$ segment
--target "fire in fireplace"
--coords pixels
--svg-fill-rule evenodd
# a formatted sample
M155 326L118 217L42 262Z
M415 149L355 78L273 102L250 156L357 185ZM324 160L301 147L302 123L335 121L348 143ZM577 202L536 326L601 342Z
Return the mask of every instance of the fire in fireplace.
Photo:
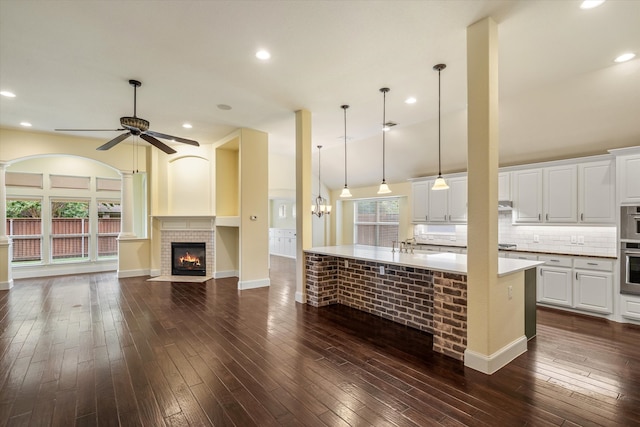
M171 242L172 262L171 269L173 275L200 276L206 276L206 260L205 256L206 252L206 243L202 242Z

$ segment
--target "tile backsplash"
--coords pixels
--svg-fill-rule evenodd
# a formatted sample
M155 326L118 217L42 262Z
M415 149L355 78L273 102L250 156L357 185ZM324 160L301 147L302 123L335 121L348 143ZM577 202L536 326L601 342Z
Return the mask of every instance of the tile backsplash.
M519 251L523 250L602 256L616 256L616 227L612 226L534 225L512 225L511 211L499 212L499 242L516 244ZM467 225L414 225L414 234L418 243L438 245L454 245L465 246L467 241Z

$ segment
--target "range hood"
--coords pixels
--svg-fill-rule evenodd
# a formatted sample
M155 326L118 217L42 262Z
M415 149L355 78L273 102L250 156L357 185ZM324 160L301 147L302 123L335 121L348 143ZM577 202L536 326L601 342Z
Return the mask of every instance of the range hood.
M512 202L508 200L499 200L498 203L498 210L501 211L508 211L512 210Z

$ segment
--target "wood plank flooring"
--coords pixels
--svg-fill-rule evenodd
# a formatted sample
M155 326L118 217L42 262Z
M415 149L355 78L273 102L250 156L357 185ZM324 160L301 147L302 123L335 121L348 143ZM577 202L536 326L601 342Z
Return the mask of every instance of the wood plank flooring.
M0 426L103 426L303 426L451 426L594 425L623 426L640 425L640 328L551 310L538 309L538 336L529 342L529 351L491 377L466 368L461 363L431 351L431 336L342 306L332 306L319 309L295 303L294 261L272 256L272 287L238 292L235 279L211 280L203 284L148 282L143 278L117 279L114 273L17 280L12 291L0 291Z

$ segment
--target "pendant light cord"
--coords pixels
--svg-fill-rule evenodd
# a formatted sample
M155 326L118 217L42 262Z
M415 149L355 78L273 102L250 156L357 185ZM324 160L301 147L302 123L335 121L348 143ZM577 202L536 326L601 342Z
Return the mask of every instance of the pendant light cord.
M387 88L383 88L379 90L383 92L383 126L382 128L383 132L382 136L383 148L383 178L382 182L386 184L385 173L385 165L386 149L385 136L386 130L385 132L386 122L386 93L390 90Z
M441 177L441 81L440 77L441 69L438 69L438 83L439 81L438 90L438 141L439 167L439 171L438 176Z
M318 196L321 200L322 199L321 192L321 150L322 146L318 146L318 172L318 183L319 181L318 190Z
M342 105L341 108L343 108L344 114L344 174L345 188L347 188L347 138L346 115L346 111L349 106L347 105Z

